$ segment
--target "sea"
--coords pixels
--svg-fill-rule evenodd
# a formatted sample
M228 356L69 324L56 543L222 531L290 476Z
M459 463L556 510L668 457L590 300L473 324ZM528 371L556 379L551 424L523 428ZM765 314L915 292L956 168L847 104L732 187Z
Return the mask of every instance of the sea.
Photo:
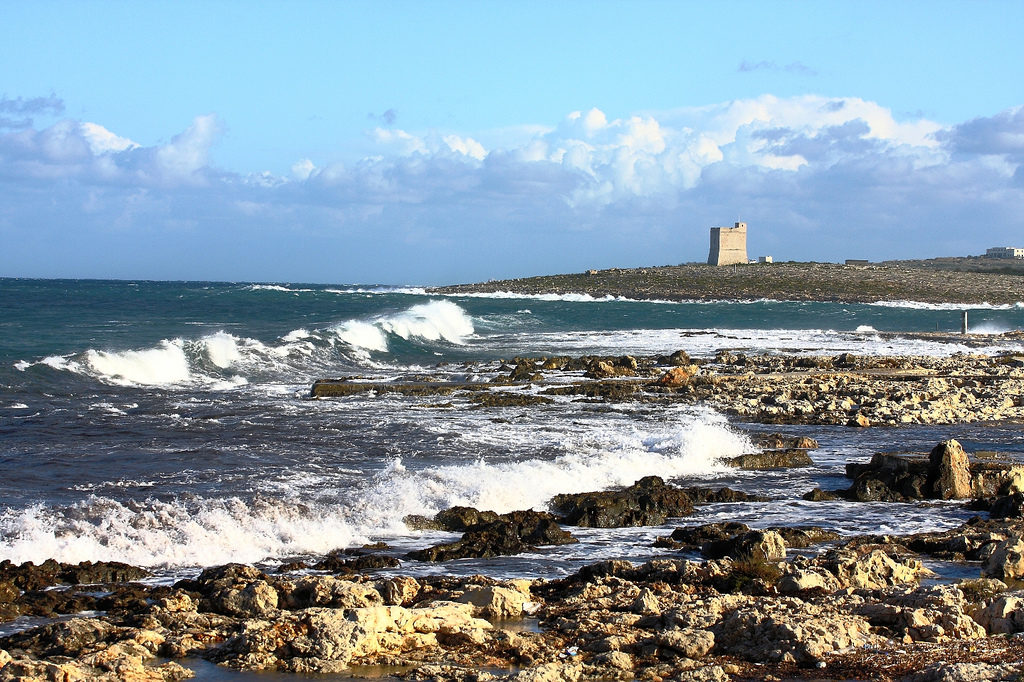
M854 429L838 426L766 426L741 422L707 406L588 402L565 396L548 406L479 408L460 396L405 396L370 392L336 399L311 399L310 386L317 379L489 382L502 363L518 356L659 355L681 350L709 360L721 349L747 353L951 355L957 353L1024 352L1024 342L999 333L1024 328L1024 305L968 307L972 331L983 335L981 348L964 345L955 335L928 337L910 332L959 331L962 306L895 301L866 304L760 301L667 302L594 297L586 294L526 296L509 293L440 296L417 287L248 283L0 279L0 561L120 561L147 568L167 583L228 562L252 563L270 572L285 562L316 560L331 552L381 542L402 562L392 573L556 578L602 558L645 560L670 553L651 544L676 527L727 519L754 526L818 525L849 535L868 532L907 533L953 527L972 515L956 504L866 504L803 501L800 496L813 488L845 488L844 465L882 451L927 451L942 439L958 438L969 452L996 451L1024 460L1024 432L1018 423ZM407 559L405 553L459 537L451 533L410 530L402 519L463 505L500 512L547 509L552 495L626 486L650 474L680 485L723 486L769 496L770 502L702 505L694 516L649 528L571 529L581 542L509 557L430 564ZM756 450L750 434L777 430L817 438L813 468L743 473L723 466L721 459ZM500 390L539 392L541 386Z

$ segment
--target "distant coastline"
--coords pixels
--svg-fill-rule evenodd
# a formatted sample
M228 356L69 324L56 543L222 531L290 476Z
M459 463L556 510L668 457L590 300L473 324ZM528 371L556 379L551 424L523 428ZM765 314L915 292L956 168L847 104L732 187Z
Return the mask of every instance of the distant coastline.
M893 261L863 266L851 266L828 263L790 263L756 264L720 267L698 264L603 270L492 281L428 288L428 293L448 294L508 292L518 294L584 294L599 298L610 296L646 300L781 300L871 303L882 301L912 301L928 303L1012 305L1024 301L1024 263L974 258L949 258L924 261Z

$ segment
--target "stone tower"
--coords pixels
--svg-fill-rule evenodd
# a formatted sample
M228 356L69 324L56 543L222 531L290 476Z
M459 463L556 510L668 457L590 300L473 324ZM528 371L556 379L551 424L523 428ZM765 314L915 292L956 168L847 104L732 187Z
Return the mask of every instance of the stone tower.
M747 224L743 222L736 222L734 227L711 227L710 232L710 246L708 264L718 266L736 264L744 264L748 263L746 243Z

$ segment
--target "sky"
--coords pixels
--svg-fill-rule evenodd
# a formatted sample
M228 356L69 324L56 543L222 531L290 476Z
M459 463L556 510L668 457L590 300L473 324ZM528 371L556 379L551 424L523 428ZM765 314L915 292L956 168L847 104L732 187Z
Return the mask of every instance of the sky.
M607 268L705 261L709 227L747 221L749 256L771 255L776 261L917 258L982 254L989 246L1024 246L1024 2L787 2L535 1L164 2L0 1L0 276L352 283L439 284Z

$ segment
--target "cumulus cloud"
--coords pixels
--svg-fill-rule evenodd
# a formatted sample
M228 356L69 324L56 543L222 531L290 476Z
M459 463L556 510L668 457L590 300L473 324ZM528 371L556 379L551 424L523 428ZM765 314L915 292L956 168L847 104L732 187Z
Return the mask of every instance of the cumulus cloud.
M994 116L975 118L940 133L938 137L950 144L956 152L968 154L993 155L1005 155L1020 159L1024 154L1024 106L1001 112Z
M486 134L377 127L368 133L378 153L349 163L297 160L284 175L228 173L211 167L209 154L224 126L214 115L200 116L166 144L144 147L97 124L64 120L46 128L0 131L0 236L26 250L33 240L19 229L57 230L61 224L92 231L98 240L110 230L145 241L154 258L171 258L179 248L171 238L194 233L248 270L173 275L364 281L446 281L590 267L698 260L706 253L706 227L741 217L751 225L751 251L798 259L884 258L976 253L1021 234L1018 210L1024 195L1024 115L1021 107L947 127L921 117L899 118L882 105L856 98L768 96L612 118L596 107L573 112L551 125L522 127L502 145ZM206 247L178 253L183 262L199 262L219 252ZM279 271L292 259L303 271Z

